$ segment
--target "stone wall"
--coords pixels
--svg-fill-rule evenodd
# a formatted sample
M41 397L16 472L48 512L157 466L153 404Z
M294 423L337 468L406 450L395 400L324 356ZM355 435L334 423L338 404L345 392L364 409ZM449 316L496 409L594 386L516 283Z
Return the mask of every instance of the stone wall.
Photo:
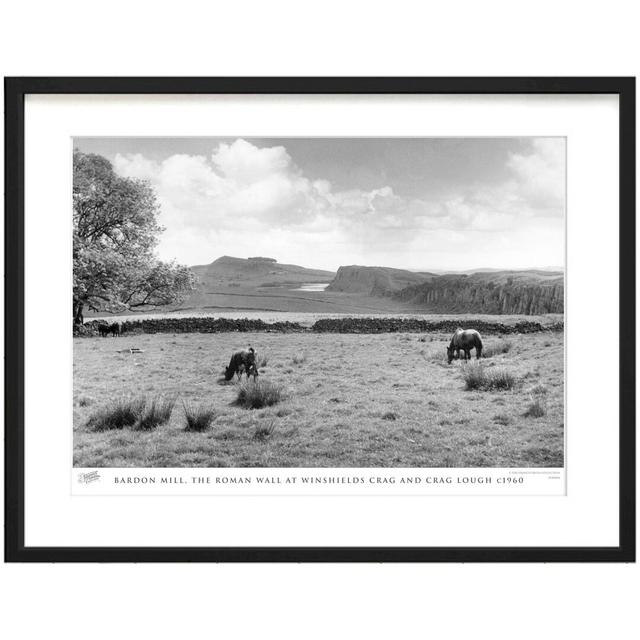
M314 332L349 333L437 332L452 333L461 325L461 320L447 320L437 321L412 318L340 318L336 319L320 319L311 327ZM464 328L472 328L486 334L534 333L544 331L561 331L564 327L563 321L548 325L537 322L527 321L521 321L514 324L507 324L496 322L489 322L482 320L464 319Z
M402 332L413 333L428 332L451 333L461 325L461 320L424 320L416 318L360 317L319 319L309 330L296 322L281 322L267 323L261 320L202 317L187 318L146 319L122 322L123 334L156 333L197 333L242 332L274 332L285 333L310 331L318 333L395 333ZM465 319L463 323L465 328L473 328L485 334L535 333L543 331L561 331L565 328L563 322L548 324L530 321L522 321L511 324L481 320ZM73 331L76 336L98 336L98 325L107 323L103 321L91 321Z
M204 317L145 319L121 322L123 334L154 333L194 333L245 332L298 332L306 330L300 324L293 322L281 322L267 323L261 320L247 319L235 319ZM74 330L74 335L97 335L99 324L110 324L103 321L90 321L78 330Z

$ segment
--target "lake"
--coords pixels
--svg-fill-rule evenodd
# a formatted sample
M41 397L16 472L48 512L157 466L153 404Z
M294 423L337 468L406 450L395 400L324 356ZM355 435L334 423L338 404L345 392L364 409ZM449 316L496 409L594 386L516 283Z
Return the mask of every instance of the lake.
M320 292L323 292L329 285L329 283L302 283L299 287L291 290L294 291Z

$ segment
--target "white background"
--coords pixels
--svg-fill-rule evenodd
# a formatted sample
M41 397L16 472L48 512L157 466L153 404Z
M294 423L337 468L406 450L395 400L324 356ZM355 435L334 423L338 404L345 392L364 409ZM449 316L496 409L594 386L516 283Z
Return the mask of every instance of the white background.
M320 3L276 2L264 3L201 3L113 2L89 8L87 2L11 3L11 9L2 9L0 52L3 75L386 75L637 75L640 69L633 2L485 2L427 3L325 2ZM636 611L640 574L637 566L490 565L422 566L13 566L0 568L2 621L14 638L212 637L340 637L535 638L629 636L638 626Z

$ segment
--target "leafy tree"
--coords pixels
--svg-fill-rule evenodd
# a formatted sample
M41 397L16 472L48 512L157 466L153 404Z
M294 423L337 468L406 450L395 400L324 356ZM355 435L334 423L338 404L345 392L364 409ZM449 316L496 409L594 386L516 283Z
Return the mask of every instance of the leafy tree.
M84 154L75 149L73 159L73 308L74 323L82 323L84 309L118 311L144 306L158 306L179 302L194 286L194 276L188 267L158 260L154 253L162 229L157 222L159 208L154 191L147 182L118 176L108 160L96 154Z

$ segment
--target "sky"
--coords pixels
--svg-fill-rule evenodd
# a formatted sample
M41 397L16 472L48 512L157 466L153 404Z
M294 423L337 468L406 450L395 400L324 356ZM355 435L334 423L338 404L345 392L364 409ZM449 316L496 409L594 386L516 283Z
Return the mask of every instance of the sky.
M74 146L85 153L97 153L109 159L120 176L147 180L155 188L160 206L159 223L165 228L157 249L159 257L188 265L207 264L224 254L239 257L262 256L275 258L280 262L335 271L341 265L385 266L415 270L442 270L542 268L564 266L565 166L565 138L249 138L74 138Z

